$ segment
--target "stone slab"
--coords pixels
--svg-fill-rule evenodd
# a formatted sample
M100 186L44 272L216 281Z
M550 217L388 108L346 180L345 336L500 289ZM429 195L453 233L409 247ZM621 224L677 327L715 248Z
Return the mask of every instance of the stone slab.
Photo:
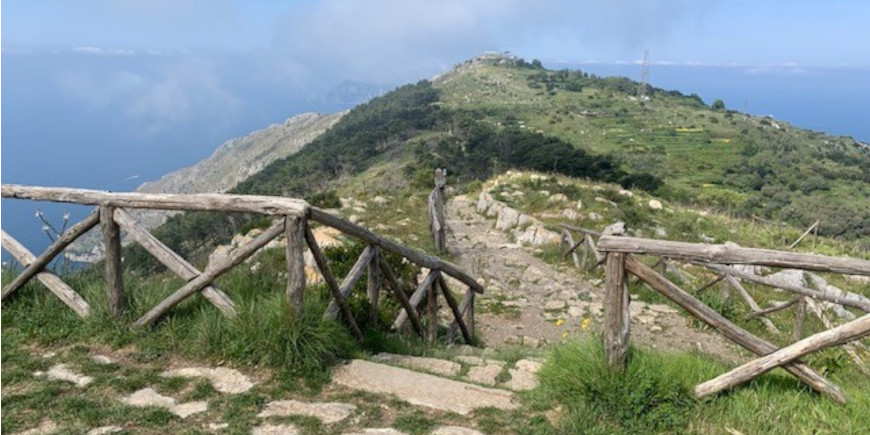
M502 390L482 387L462 382L446 379L401 368L362 360L353 360L348 364L337 368L333 374L333 382L346 387L378 394L387 394L394 395L410 404L467 415L477 408L490 407L506 410L518 409L517 399L513 393Z

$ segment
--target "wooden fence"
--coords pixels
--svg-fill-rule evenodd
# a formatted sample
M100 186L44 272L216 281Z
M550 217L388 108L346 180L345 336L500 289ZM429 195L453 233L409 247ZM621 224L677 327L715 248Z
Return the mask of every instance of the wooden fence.
M401 325L409 318L417 334L427 335L417 311L424 292L428 297L428 339L434 341L436 333L438 288L454 315L451 331L460 330L466 342L473 341L474 301L475 293L483 293L483 288L476 280L452 264L384 238L362 227L296 199L265 196L218 194L170 194L114 193L93 190L12 185L2 185L2 197L98 206L97 210L65 232L37 258L3 230L2 245L25 269L1 291L3 301L34 277L84 319L90 314L90 306L81 296L45 267L78 237L100 224L105 244L105 273L110 314L118 317L128 310L123 281L120 232L123 231L169 269L186 281L184 285L135 321L135 327L151 326L167 312L193 294L200 293L227 317L236 315L236 308L229 296L214 285L215 280L282 234L286 235L287 281L286 294L291 307L301 311L306 282L304 270L304 249L309 249L332 295L332 300L324 316L334 318L340 313L355 336L361 340L362 335L346 300L364 272L368 272L367 295L376 312L382 283L397 298L403 308L396 323ZM137 223L126 208L136 208L189 211L244 212L276 217L274 223L254 239L203 271L198 270ZM346 234L362 240L367 246L345 278L339 284L309 226L312 221L335 228ZM431 271L411 298L407 298L401 284L382 255L382 251L391 252ZM443 274L451 276L467 287L462 305L458 304L445 282Z
M814 389L844 404L846 399L841 389L798 359L803 356L821 349L854 341L870 334L870 314L829 330L801 339L803 316L800 307L812 307L824 322L824 313L818 307L816 300L826 301L870 312L870 300L860 295L852 294L835 294L783 283L737 269L730 265L753 265L870 276L870 262L864 260L724 245L699 244L614 236L601 236L596 247L605 255L606 278L604 344L609 365L621 370L625 368L630 329L629 298L627 283L628 272L731 340L761 357L718 377L696 386L694 394L701 399L744 382L777 367L781 367ZM795 343L781 349L740 327L697 299L661 274L638 260L637 255L649 255L690 262L705 267L722 276L698 290L702 290L724 279L736 289L752 308L752 317L761 317L773 311L796 305ZM796 294L795 302L762 310L742 287L739 279L777 287ZM777 329L768 320L765 325ZM834 326L826 322L828 328Z

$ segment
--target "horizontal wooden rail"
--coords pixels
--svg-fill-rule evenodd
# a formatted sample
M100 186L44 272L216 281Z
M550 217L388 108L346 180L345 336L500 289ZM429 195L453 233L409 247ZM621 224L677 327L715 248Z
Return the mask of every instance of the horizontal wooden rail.
M439 270L453 277L467 285L478 293L483 293L483 287L472 277L464 273L456 266L440 259L417 251L382 237L360 226L316 208L311 207L310 212L310 219L357 237L371 244L379 245L383 249L398 254L419 265L434 270Z
M73 203L77 204L169 210L245 212L269 215L284 215L305 216L309 207L308 203L300 199L250 195L214 194L155 194L131 192L118 193L96 190L69 188L12 185L1 185L2 197L43 201Z
M820 255L779 251L766 249L746 248L736 246L703 244L617 236L602 236L599 240L598 249L602 251L654 255L690 261L726 264L747 264L849 274L870 276L870 261L845 257L832 257Z

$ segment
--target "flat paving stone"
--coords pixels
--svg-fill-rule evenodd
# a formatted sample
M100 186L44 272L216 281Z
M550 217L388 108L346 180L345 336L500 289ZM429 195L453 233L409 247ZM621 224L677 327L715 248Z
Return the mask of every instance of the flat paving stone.
M404 367L426 371L445 376L458 376L461 370L461 365L457 362L435 358L420 357L385 353L380 353L372 357L373 361L386 364L399 365Z
M441 426L433 431L430 435L486 435L482 432L478 431L474 429L464 427L456 426Z
M121 432L124 428L117 426L103 426L96 428L92 429L85 434L88 435L105 435L107 434Z
M489 364L482 366L476 366L470 367L466 379L473 382L491 386L497 385L496 378L502 371L502 367L494 364Z
M160 375L164 377L177 377L194 378L203 377L208 379L217 391L227 394L238 394L243 393L249 390L253 387L254 383L250 381L250 378L237 370L223 367L212 368L204 367L187 367L166 371Z
M361 360L353 360L348 364L337 368L333 375L333 383L354 389L379 394L391 394L413 405L454 412L465 416L478 408L491 407L506 410L517 409L518 405L515 395L508 391L483 387L397 367Z
M191 415L206 411L209 404L205 401L199 401L177 404L175 399L171 397L162 395L151 388L145 388L137 391L125 398L121 399L122 402L130 406L141 407L153 406L166 408L166 409L182 418L186 418Z
M366 428L361 431L355 432L350 432L342 435L406 435L408 433L397 430L393 428Z
M336 402L310 403L302 402L294 400L282 400L268 403L263 411L257 415L261 418L276 416L284 416L301 415L314 417L319 419L325 424L332 424L343 420L350 416L356 409L356 405Z
M276 425L265 423L265 424L255 427L251 430L251 435L297 435L300 433L298 429L295 425L290 424Z
M92 377L76 373L69 369L66 364L58 364L53 366L46 372L35 372L34 376L44 376L50 379L59 380L73 383L78 387L82 388L94 381Z

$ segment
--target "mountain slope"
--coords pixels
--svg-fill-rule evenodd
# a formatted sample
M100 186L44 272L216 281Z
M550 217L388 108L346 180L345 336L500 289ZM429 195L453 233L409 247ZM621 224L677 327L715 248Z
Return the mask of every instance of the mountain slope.
M343 119L296 154L276 161L237 185L234 192L303 197L322 207L337 205L336 189L364 182L369 190L411 188L423 191L431 185L432 169L446 166L454 185L485 179L511 168L542 171L619 184L625 188L641 188L670 201L704 207L742 217L757 215L806 227L818 218L820 235L862 239L870 245L870 151L852 139L803 130L777 120L750 116L717 105L707 106L698 97L655 88L647 90L648 99L637 99L638 84L626 78L594 76L580 71L550 71L512 56L488 55L469 60L435 79L404 86L352 109ZM195 215L170 221L163 231L171 246L180 247L186 238L218 238L233 234L247 219ZM379 166L387 167L378 178L359 181L360 174Z

